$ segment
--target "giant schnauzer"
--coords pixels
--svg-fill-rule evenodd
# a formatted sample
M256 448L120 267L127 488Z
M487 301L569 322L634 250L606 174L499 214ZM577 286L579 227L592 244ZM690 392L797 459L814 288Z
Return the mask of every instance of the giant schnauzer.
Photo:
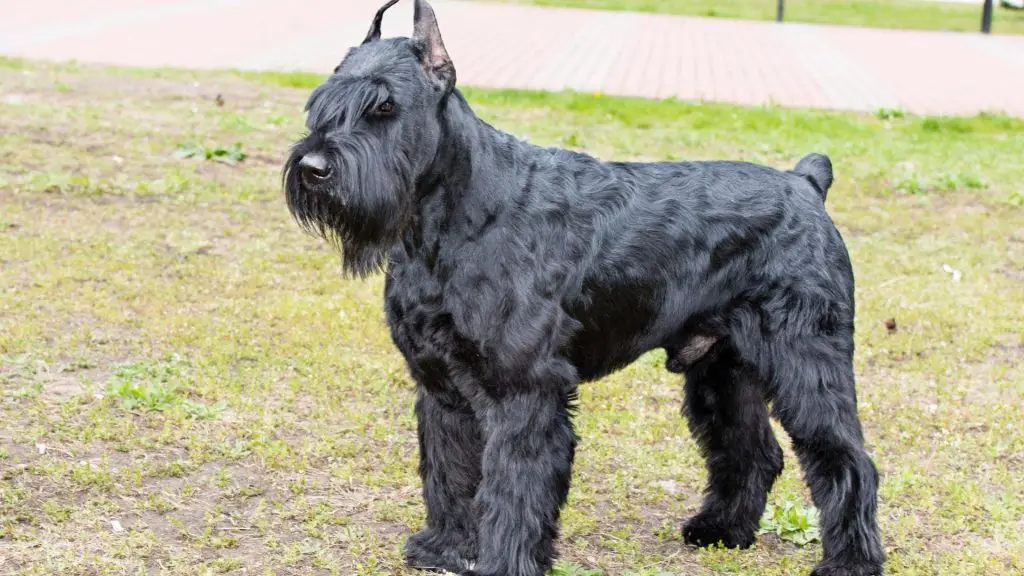
M560 510L568 494L576 442L572 419L578 385L620 369L655 347L668 351L667 369L685 374L684 411L710 474L703 506L681 529L687 543L750 547L769 491L783 467L783 454L770 426L769 413L778 419L791 437L821 516L824 556L812 574L864 576L882 573L883 553L876 524L876 468L866 452L858 416L853 367L854 278L847 250L824 205L833 174L829 158L812 153L787 172L742 162L604 162L578 152L532 146L479 120L456 86L456 74L429 3L415 0L414 33L410 38L381 39L380 24L392 0L377 12L364 43L351 49L329 78L312 92L306 107L308 135L296 144L283 170L288 207L300 226L340 247L345 272L361 276L386 268L385 309L391 333L417 386L416 409L426 527L408 539L404 553L410 566L482 576L541 576L553 563Z

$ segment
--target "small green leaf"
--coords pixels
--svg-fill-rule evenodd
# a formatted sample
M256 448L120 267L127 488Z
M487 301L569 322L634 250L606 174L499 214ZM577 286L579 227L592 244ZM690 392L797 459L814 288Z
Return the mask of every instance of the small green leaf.
M193 143L186 144L183 144L178 147L174 154L175 157L185 159L189 158L204 157L206 156L206 152L203 147Z
M820 540L818 525L818 511L812 506L787 501L775 506L766 506L765 512L760 521L760 533L775 533L779 538L802 546Z
M241 143L236 143L228 147L219 146L212 148L208 148L192 143L179 145L174 155L176 158L197 158L215 161L231 165L233 165L246 159L249 156L242 150Z

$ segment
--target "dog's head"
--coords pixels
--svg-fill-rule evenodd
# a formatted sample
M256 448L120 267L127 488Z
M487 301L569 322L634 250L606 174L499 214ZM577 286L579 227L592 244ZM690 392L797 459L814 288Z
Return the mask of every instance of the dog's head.
M303 228L341 246L345 272L364 276L382 266L388 249L398 240L410 217L417 185L433 166L442 138L441 116L446 102L455 85L455 70L443 43L433 10L425 0L415 0L414 34L407 38L380 39L383 13L399 0L390 0L376 13L367 36L360 46L352 48L327 80L313 91L306 105L308 135L296 143L285 166L284 182L290 211Z

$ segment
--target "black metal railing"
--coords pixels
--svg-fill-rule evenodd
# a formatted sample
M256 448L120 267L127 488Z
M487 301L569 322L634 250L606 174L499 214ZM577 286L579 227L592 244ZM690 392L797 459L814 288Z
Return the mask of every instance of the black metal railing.
M985 0L983 7L982 20L982 27L981 31L986 34L990 34L993 8L993 0Z

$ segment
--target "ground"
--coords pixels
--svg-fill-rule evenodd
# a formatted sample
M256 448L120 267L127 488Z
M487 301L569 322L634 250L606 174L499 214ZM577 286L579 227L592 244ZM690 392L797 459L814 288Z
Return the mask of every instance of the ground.
M401 542L424 520L416 464L412 385L382 321L381 279L343 280L338 256L290 221L280 188L280 165L302 129L302 104L318 78L301 75L144 71L0 60L0 574L410 574L401 567ZM608 159L748 159L787 169L812 150L833 155L837 179L827 205L849 245L858 279L857 360L860 406L870 451L882 472L879 517L892 575L1012 574L1024 571L1024 432L1020 399L1024 389L1024 122L1003 117L919 118L885 110L869 115L613 99L596 95L469 91L468 100L491 123L537 142L583 149ZM787 440L787 468L769 499L779 509L791 506L793 533L764 535L751 551L695 551L679 542L680 521L697 510L705 472L680 415L682 380L664 369L664 354L651 352L630 368L582 389L574 489L564 516L561 574L805 575L820 555L807 493Z
M858 0L853 2L841 0L790 0L785 3L785 21L905 29L942 30L980 32L982 13L981 0L974 4L923 1L919 0ZM737 0L726 2L715 0L486 0L488 1L511 2L551 6L665 13L670 14L763 20L775 20L777 11L777 2L772 0ZM1024 34L1024 11L1001 8L997 0L994 4L992 33Z

